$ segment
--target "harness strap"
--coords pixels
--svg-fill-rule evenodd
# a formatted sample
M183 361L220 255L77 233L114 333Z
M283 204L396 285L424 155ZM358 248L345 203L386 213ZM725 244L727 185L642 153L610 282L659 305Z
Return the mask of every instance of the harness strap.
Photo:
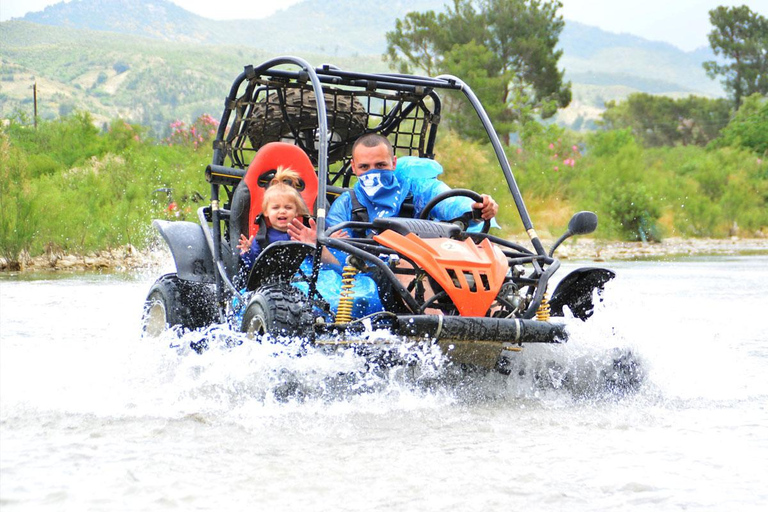
M259 214L256 218L254 223L258 224L259 228L257 232L254 237L254 241L259 244L259 246L262 250L269 244L268 227L265 218L263 214Z
M369 217L368 213L367 208L360 203L356 196L354 189L349 189L350 196L352 209L351 210L351 221L356 222L369 222Z

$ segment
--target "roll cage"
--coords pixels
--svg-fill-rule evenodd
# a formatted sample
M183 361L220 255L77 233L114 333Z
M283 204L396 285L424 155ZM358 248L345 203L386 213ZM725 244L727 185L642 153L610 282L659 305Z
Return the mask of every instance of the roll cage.
M241 295L231 281L237 266L237 258L222 241L228 239L231 200L236 186L240 183L253 156L266 143L277 141L293 143L305 151L316 167L318 176L317 237L312 275L308 280L310 298L316 293L315 285L320 266L320 252L324 246L344 251L357 259L361 267L377 268L389 279L402 302L404 313L423 314L426 308L450 309L450 301L444 294L426 304L420 302L418 287L409 289L398 281L393 268L384 261L397 251L366 238L337 239L329 237L333 231L346 228L368 230L379 234L386 230L409 231L426 238L437 237L470 238L477 243L487 240L500 248L509 264L508 283L518 289L528 288L525 308L509 305L507 314L527 320L534 317L542 302L549 278L559 268L559 262L546 252L536 233L502 146L484 109L471 89L456 76L442 75L435 78L398 74L376 74L348 72L327 64L313 69L305 60L295 57L279 57L257 66L248 66L235 80L228 96L213 147L213 160L206 170L206 177L211 185L211 205L199 210L200 223L211 228L204 230L207 245L213 257L217 299L223 316L227 289L236 296ZM352 144L361 134L374 132L389 137L398 156L405 155L432 158L441 112L440 91L460 91L472 105L486 131L526 232L532 245L531 249L489 234L464 232L443 224L417 219L377 219L370 223L350 222L326 230L327 205L351 184L350 156ZM412 260L413 273L419 273Z

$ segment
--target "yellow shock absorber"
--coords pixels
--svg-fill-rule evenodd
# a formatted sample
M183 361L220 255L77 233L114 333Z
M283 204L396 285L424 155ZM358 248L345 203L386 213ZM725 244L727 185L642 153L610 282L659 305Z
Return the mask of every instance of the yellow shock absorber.
M540 321L548 321L550 318L550 307L548 299L548 295L545 291L542 300L536 312L536 319Z
M341 324L349 323L352 319L353 298L355 279L358 272L357 268L351 265L345 265L342 272L342 282L338 308L336 318L336 323Z

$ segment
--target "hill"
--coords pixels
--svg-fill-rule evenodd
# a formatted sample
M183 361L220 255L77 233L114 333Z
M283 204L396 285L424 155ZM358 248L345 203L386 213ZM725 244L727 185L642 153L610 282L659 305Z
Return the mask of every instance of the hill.
M271 55L290 53L304 57L313 63L331 62L339 66L364 70L384 70L385 33L410 10L440 9L444 0L393 0L385 4L369 0L306 0L260 20L215 21L197 16L165 0L72 0L0 25L0 115L7 117L20 110L31 116L31 84L37 82L39 115L49 118L84 108L105 119L119 116L151 127L160 135L174 119L190 120L205 112L217 116L232 80L246 64L257 63ZM625 34L614 34L568 20L559 42L564 51L561 63L573 85L574 103L558 116L558 121L576 128L590 128L608 100L620 99L635 91L677 96L695 94L714 96L723 94L719 84L707 78L700 64L714 57L706 50L686 53L670 45Z
M385 32L394 26L395 20L410 11L441 10L445 0L390 0L386 2L359 0L306 0L261 19L244 19L236 12L231 13L233 19L226 21L209 20L191 13L166 0L73 0L68 3L55 4L40 12L27 14L22 20L38 24L112 32L153 38L165 41L225 45L234 44L257 48L267 52L282 53L286 51L319 53L330 56L382 54L385 46Z

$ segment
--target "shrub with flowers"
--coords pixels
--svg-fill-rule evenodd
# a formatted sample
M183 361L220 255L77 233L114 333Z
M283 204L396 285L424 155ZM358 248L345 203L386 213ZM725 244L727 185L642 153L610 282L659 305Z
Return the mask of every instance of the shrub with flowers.
M550 152L550 159L553 163L553 171L560 171L561 160L562 162L563 169L569 167L573 168L575 166L576 162L581 156L581 151L577 145L573 144L568 147L568 143L563 143L562 139L558 138L555 142L551 142L547 145Z
M186 147L190 147L196 150L200 147L210 147L210 143L215 137L218 128L219 122L211 116L207 114L203 114L195 120L191 126L187 127L183 121L177 120L170 124L171 134L166 140L167 144L172 146L177 145Z
M115 119L107 126L108 139L113 143L115 151L123 151L135 144L139 143L145 135L147 129L138 125L133 125L121 119Z

